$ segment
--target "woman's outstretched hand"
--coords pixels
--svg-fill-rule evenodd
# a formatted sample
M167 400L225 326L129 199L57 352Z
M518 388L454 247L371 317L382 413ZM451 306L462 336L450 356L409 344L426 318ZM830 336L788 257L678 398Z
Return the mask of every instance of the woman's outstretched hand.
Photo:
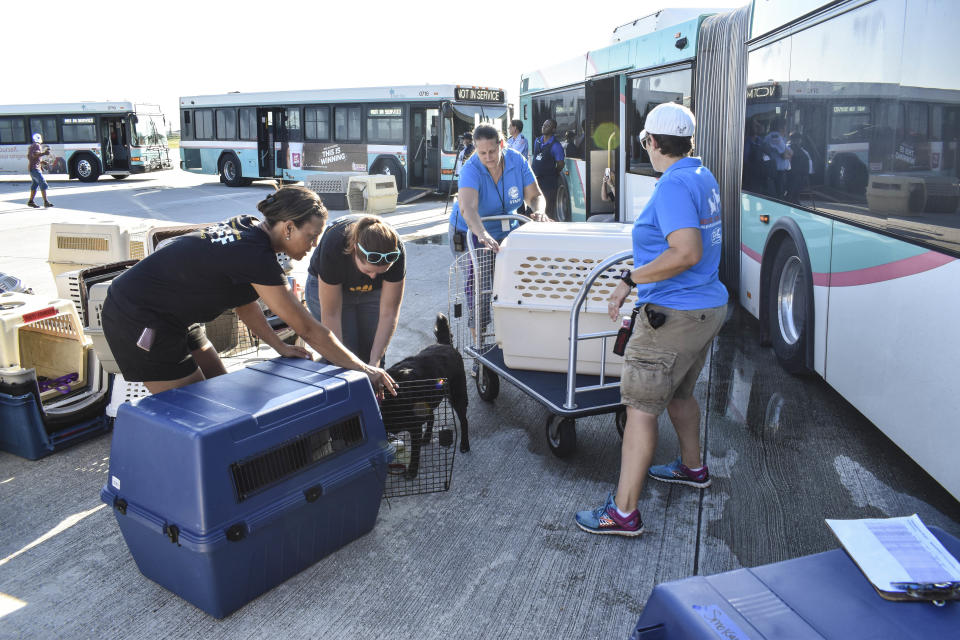
M312 355L309 351L302 347L294 345L289 345L285 343L276 349L279 356L290 358L294 358L313 359Z
M399 386L385 370L378 367L367 366L365 372L368 376L378 399L382 399L385 395L385 391L389 391L390 395L396 396L398 387Z

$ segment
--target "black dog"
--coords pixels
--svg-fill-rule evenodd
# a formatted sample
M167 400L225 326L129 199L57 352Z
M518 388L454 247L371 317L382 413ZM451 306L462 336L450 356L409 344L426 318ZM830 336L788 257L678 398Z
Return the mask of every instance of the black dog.
M444 398L448 398L459 420L461 432L460 452L467 452L470 448L466 411L468 402L466 377L462 357L452 345L448 318L443 314L438 312L434 330L438 344L429 346L414 356L406 358L388 368L388 372L399 385L397 396L386 395L381 404L381 412L387 432L394 433L406 431L411 435L411 458L405 476L410 479L416 476L419 470L421 442L430 442L434 420L434 411ZM426 381L445 380L446 384L431 385ZM425 381L423 386L405 384L413 381Z

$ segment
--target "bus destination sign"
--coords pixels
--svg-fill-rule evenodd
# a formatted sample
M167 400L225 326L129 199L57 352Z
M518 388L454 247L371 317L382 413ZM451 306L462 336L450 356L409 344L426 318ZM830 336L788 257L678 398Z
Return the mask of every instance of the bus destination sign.
M495 89L472 87L465 87L457 86L455 90L456 100L463 101L501 103L503 102L503 91L500 89Z

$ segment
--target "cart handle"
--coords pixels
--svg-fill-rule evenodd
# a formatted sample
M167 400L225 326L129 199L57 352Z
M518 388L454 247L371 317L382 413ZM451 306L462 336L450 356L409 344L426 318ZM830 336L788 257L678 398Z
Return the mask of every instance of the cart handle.
M569 354L567 376L565 409L573 409L577 406L574 402L576 390L576 372L579 314L590 288L596 279L611 266L633 256L632 250L618 252L608 257L595 266L587 276L576 297L571 312L568 338L569 342Z
M475 335L474 348L478 353L482 345L481 311L480 306L481 296L480 285L482 281L480 276L473 238L473 234L468 227L465 233L468 253L470 257L472 267L474 304L473 304ZM531 222L530 218L524 215L516 214L504 214L500 215L481 217L482 223L501 221L517 221L521 223Z

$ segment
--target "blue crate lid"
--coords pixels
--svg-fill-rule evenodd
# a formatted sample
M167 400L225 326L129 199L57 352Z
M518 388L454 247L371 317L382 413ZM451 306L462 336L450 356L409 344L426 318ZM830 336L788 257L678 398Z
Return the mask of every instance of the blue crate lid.
M114 429L108 481L100 495L106 503L122 502L128 510L161 528L165 523L175 523L183 539L199 544L221 538L229 527L241 520L252 526L276 516L289 503L303 503L306 493L346 481L357 466L385 465L391 457L378 405L367 375L307 360L277 358L219 377L144 398L136 405L121 405Z

